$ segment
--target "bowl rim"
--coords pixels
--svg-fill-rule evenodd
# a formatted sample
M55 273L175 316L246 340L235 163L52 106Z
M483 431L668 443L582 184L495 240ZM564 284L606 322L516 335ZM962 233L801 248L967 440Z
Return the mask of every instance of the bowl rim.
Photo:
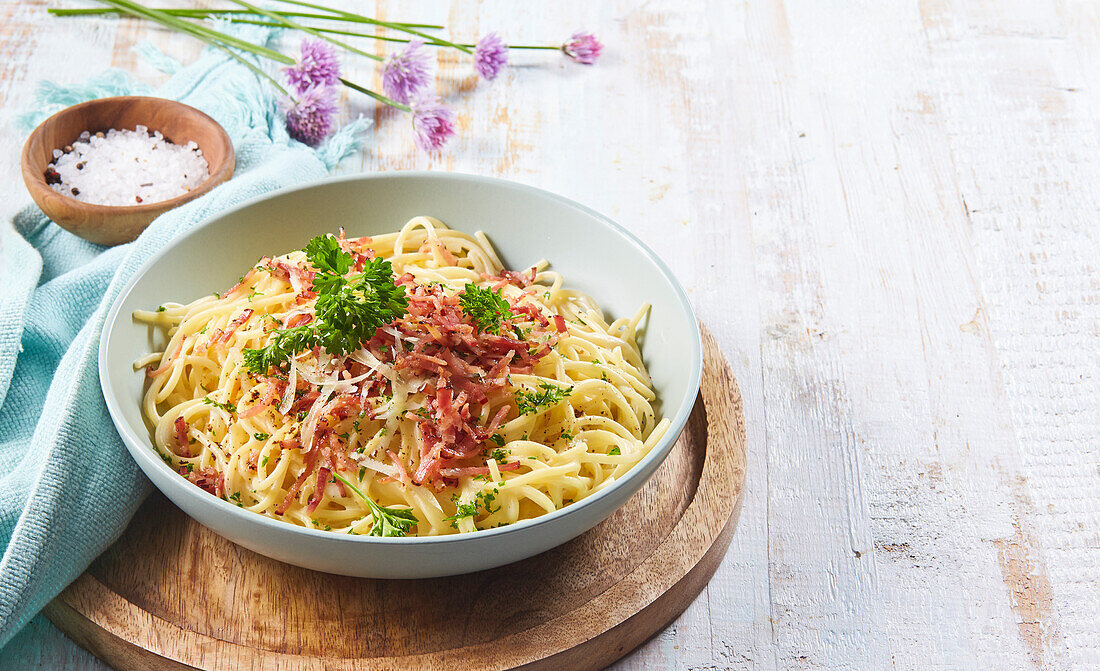
M188 104L167 98L131 95L96 98L61 109L40 122L27 137L22 148L20 160L22 177L29 191L33 188L46 190L62 198L73 207L95 215L142 215L175 208L203 195L228 179L235 170L236 156L232 141L224 127L206 113ZM210 173L206 179L189 191L170 199L134 205L105 205L81 201L63 192L52 189L43 176L32 169L30 151L32 140L39 135L47 124L57 119L91 107L129 102L137 100L155 101L168 107L181 107L191 111L217 131L218 141L227 148L225 161L219 170ZM207 157L204 149L203 158Z
M500 178L465 173L436 171L384 171L324 178L260 195L213 215L167 244L141 265L116 296L106 316L100 339L98 357L101 388L110 416L126 447L143 471L152 468L176 478L181 477L161 459L150 439L137 433L123 415L119 400L111 390L111 372L107 365L108 345L122 305L135 287L156 264L185 240L210 226L262 201L336 183L363 181L421 179L465 182L512 190L531 196L551 199L586 214L611 229L652 262L671 286L681 308L686 312L692 337L688 345L691 350L691 367L687 374L688 384L679 409L662 439L617 482L585 498L539 516L502 527L438 536L386 537L341 534L292 524L243 509L198 488L193 488L203 496L194 500L203 500L245 524L253 524L278 533L303 534L318 540L399 546L470 542L529 530L541 525L552 523L565 516L592 505L642 477L639 488L665 459L686 425L699 391L702 371L702 339L698 320L685 291L668 266L634 234L608 217L571 199L540 188Z

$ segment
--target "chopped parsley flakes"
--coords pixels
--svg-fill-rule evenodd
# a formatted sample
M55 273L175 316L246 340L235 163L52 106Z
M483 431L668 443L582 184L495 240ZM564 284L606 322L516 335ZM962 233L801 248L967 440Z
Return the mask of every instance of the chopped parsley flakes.
M511 306L502 294L502 290L494 290L469 283L459 297L460 304L463 311L477 326L480 330L498 335L501 324L505 320L515 319L516 315L511 310Z
M209 397L204 397L202 400L203 403L209 405L225 410L226 412L233 413L237 411L237 408L235 406L228 403L222 403L215 401Z
M562 387L541 381L537 390L530 391L520 390L515 391L515 397L517 408L521 415L534 414L545 408L558 404L572 393L573 387Z

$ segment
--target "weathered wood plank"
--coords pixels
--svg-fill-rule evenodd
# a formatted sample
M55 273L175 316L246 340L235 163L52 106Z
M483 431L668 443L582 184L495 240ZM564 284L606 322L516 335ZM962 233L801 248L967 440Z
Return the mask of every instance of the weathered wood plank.
M443 19L463 39L495 28L511 39L546 40L590 27L609 44L605 60L586 69L545 54L516 54L517 66L493 83L476 82L468 62L448 56L441 64L441 93L458 109L462 135L446 153L431 158L414 150L405 119L350 98L350 113L366 112L378 123L363 153L343 170L432 168L495 174L564 193L616 218L663 254L726 351L741 382L749 428L749 476L741 522L726 560L705 593L669 629L617 665L617 669L834 668L1062 668L1100 666L1100 412L1100 281L1097 227L1100 8L1077 0L985 4L955 0L834 5L794 0L751 2L463 2L386 0L373 6L387 18ZM157 77L129 59L129 45L149 30L122 31L113 20L48 20L40 3L0 5L0 99L5 115L24 108L40 78L86 79L112 62ZM0 162L8 209L24 200L14 160ZM72 653L71 668L99 668L56 643L41 669ZM168 35L158 43L183 59L196 47ZM22 138L0 132L0 151L13 158ZM373 71L364 64L354 72L366 81Z

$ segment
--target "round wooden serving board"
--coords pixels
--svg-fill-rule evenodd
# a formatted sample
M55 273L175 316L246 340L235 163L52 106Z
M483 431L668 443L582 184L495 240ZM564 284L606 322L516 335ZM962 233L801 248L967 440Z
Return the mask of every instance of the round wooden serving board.
M745 435L741 396L731 370L710 333L703 329L704 361L701 394L683 434L655 476L611 518L571 542L525 561L474 574L427 580L370 580L324 574L277 562L230 543L197 524L157 493L146 502L122 537L44 610L51 621L72 638L117 669L462 669L599 669L617 660L677 617L706 585L727 549L739 515L745 472Z

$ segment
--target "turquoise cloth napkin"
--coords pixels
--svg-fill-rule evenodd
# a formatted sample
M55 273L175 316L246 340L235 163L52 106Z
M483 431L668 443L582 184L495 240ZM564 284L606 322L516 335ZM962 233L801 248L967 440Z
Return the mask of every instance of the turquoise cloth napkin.
M158 218L136 241L109 249L84 241L55 226L33 205L0 224L0 552L0 647L4 645L121 533L150 488L115 431L100 390L97 351L106 311L125 283L145 260L174 238L215 213L272 190L325 176L340 159L355 151L368 122L361 120L346 125L316 151L289 138L278 114L272 87L220 51L208 50L193 64L182 69L146 46L146 55L175 74L155 95L180 100L204 111L218 121L232 137L238 161L235 178L206 195ZM97 97L150 92L121 73L111 72L80 86L42 85L36 111L21 121L30 123L70 104ZM20 668L37 663L27 655L25 636L18 644L0 650L0 657L12 662L13 648L19 648ZM244 27L252 41L266 41L271 35ZM38 620L33 630L46 626Z

